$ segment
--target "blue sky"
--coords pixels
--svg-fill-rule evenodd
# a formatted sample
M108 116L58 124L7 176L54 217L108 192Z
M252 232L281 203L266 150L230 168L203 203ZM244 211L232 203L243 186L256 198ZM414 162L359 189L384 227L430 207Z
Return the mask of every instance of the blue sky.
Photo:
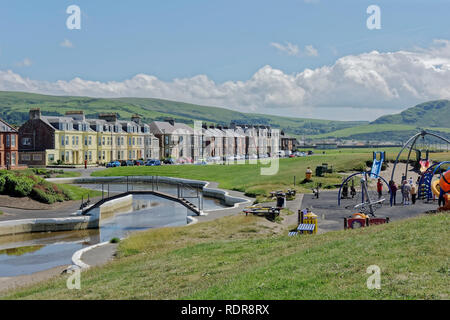
M85 80L105 82L114 81L121 82L140 74L155 76L161 81L170 83L176 78L191 78L202 74L217 85L229 81L248 81L265 65L289 75L332 65L341 57L366 53L375 50L381 52L413 51L419 48L429 48L436 39L450 39L450 23L448 18L450 0L421 1L413 0L406 1L324 0L309 1L301 0L269 1L265 0L227 1L196 0L188 1L116 1L90 0L64 1L60 0L32 1L0 1L0 70L8 70L24 78L53 83L59 80L70 81L77 77ZM366 7L376 3L381 9L382 30L367 30L366 25ZM82 10L81 30L68 30L65 23L68 16L65 9L72 4L78 5ZM290 55L285 51L277 49L274 43L285 46L289 43L299 49L298 55ZM239 102L224 100L222 104L210 98L203 103L239 108ZM269 104L260 110L256 106L249 110L267 112L279 106ZM397 101L393 99L392 109L399 108L409 99ZM313 48L317 54L307 55L306 46ZM298 104L310 108L313 104L302 101ZM61 46L62 41L70 42L72 47ZM187 96L184 100L201 101ZM168 98L178 97L170 94Z

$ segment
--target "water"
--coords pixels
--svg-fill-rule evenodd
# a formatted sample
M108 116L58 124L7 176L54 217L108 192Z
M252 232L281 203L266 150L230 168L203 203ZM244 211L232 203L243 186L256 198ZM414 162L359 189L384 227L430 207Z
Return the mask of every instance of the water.
M120 238L124 237L135 231L162 227L187 225L187 215L196 215L179 203L151 195L134 195L132 206L108 216L102 216L99 229L78 231L28 234L0 237L0 277L8 277L34 273L63 265L70 265L73 253L84 247L110 240L115 237ZM205 199L205 210L207 202L209 207L219 206L216 201L210 201Z

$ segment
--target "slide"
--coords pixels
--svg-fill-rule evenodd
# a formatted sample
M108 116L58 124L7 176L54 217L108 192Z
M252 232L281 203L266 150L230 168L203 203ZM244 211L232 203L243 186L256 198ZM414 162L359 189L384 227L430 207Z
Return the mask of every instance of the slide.
M372 178L378 178L380 173L381 169L384 159L384 155L385 155L384 151L380 151L382 152L375 152L373 154L373 163L370 176ZM378 161L377 156L378 153L380 154L380 158Z
M421 166L420 171L422 173L424 173L431 165L431 161L427 160L420 160L419 162Z

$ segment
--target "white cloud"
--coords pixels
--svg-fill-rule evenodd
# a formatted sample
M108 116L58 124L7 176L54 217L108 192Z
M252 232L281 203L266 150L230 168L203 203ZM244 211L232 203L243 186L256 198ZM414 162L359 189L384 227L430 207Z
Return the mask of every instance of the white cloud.
M318 56L318 52L317 49L316 49L311 45L307 45L305 48L305 52L307 56Z
M356 111L367 110L367 119L372 119L383 110L390 112L432 99L450 99L450 41L438 40L429 48L418 48L410 51L382 52L374 51L366 53L341 57L333 64L314 69L306 69L298 73L287 74L268 65L261 68L247 81L229 81L219 84L214 82L205 75L199 75L189 78L178 78L168 82L151 75L141 74L120 82L115 81L103 82L75 78L69 81L61 81L49 82L25 78L12 71L0 71L0 90L26 91L47 94L100 97L121 97L128 96L161 98L224 107L245 112L262 112L276 114L301 116L322 114L324 118L332 116L329 110L336 110L336 118L354 119L352 108ZM322 110L327 110L327 114L323 114Z
M32 61L28 58L25 58L25 59L21 61L16 63L15 65L19 67L28 67L32 65Z
M269 44L274 47L280 51L284 52L291 56L295 56L299 55L300 51L297 45L291 44L293 43L287 42L285 46L279 43L273 42Z
M73 43L67 39L64 40L64 41L60 43L61 48L62 47L69 48L73 48Z
M282 52L287 54L290 56L311 56L309 57L315 56L313 57L318 56L318 51L312 46L314 45L306 45L303 53L298 46L287 41L285 45L275 42L273 42L269 44L275 48Z

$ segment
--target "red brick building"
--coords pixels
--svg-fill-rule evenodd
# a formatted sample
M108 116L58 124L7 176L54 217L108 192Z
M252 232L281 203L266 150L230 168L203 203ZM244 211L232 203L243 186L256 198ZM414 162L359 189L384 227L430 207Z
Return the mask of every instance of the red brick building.
M18 131L0 118L0 169L5 169L9 168L13 169L18 167L18 162L19 158L18 151Z

